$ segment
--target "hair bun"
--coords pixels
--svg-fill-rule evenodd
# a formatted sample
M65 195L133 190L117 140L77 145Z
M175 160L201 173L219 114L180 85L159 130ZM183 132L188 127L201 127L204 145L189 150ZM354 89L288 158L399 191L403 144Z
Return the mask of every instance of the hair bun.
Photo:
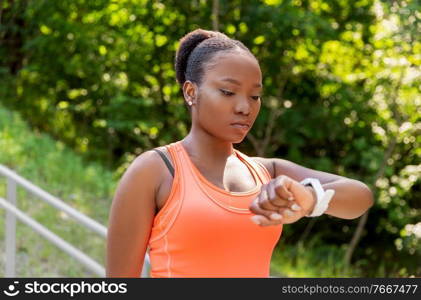
M181 86L185 80L185 73L187 66L188 59L191 53L199 44L205 40L213 37L228 38L227 36L219 32L204 30L199 28L187 34L180 39L180 44L176 54L175 61L176 79Z

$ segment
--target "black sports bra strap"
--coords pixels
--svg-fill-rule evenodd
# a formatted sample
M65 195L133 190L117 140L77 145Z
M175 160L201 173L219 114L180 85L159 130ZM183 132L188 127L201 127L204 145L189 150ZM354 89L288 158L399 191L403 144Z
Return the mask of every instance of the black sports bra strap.
M152 149L154 150L159 154L164 161L170 172L173 177L174 177L174 169L170 162L163 152L157 149Z

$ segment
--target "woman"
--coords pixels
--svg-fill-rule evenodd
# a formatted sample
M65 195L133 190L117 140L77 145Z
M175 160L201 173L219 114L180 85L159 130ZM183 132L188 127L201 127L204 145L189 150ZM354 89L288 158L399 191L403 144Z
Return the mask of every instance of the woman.
M151 261L151 277L268 277L272 252L281 235L283 224L292 223L305 216L315 216L325 213L339 218L350 219L360 217L373 203L372 193L364 183L336 175L309 169L286 160L275 158L250 157L233 148L233 143L240 143L251 128L259 112L261 104L262 76L258 61L250 51L239 41L231 39L222 33L198 29L181 38L175 61L176 76L192 118L191 130L184 139L159 148L144 152L135 159L126 171L119 184L111 207L107 243L107 277L139 277L148 247ZM331 193L327 196L327 187Z

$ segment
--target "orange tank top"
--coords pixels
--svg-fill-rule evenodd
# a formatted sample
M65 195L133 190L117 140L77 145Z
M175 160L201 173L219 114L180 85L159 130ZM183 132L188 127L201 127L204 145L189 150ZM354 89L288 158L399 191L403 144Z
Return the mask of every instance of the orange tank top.
M234 150L236 155L249 169L257 184L251 191L243 192L230 192L218 187L206 179L192 162L180 140L166 146L174 164L175 173L169 198L155 217L149 241L149 254L151 266L150 277L269 277L271 256L274 248L280 237L282 230L282 225L261 227L253 223L249 218L253 215L248 208L260 191L261 185L271 180L270 175L264 166L238 151Z

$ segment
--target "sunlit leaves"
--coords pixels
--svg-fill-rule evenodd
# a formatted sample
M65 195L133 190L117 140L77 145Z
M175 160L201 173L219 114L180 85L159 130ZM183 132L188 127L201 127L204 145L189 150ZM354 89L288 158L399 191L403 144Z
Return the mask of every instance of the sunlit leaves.
M253 44L259 45L265 42L265 36L261 35L257 37L256 37L253 42L255 43Z
M264 0L264 2L266 5L273 6L281 4L284 1L282 0Z
M168 39L165 35L161 35L157 34L155 37L155 43L157 47L160 47L166 44L168 40Z
M106 55L107 53L107 49L104 45L100 45L98 50L101 56L102 55Z
M226 27L226 32L230 35L234 35L236 31L236 27L234 25L230 24L229 23Z
M48 35L52 33L51 27L50 29L49 27L45 25L41 25L40 28L40 32L43 34Z

